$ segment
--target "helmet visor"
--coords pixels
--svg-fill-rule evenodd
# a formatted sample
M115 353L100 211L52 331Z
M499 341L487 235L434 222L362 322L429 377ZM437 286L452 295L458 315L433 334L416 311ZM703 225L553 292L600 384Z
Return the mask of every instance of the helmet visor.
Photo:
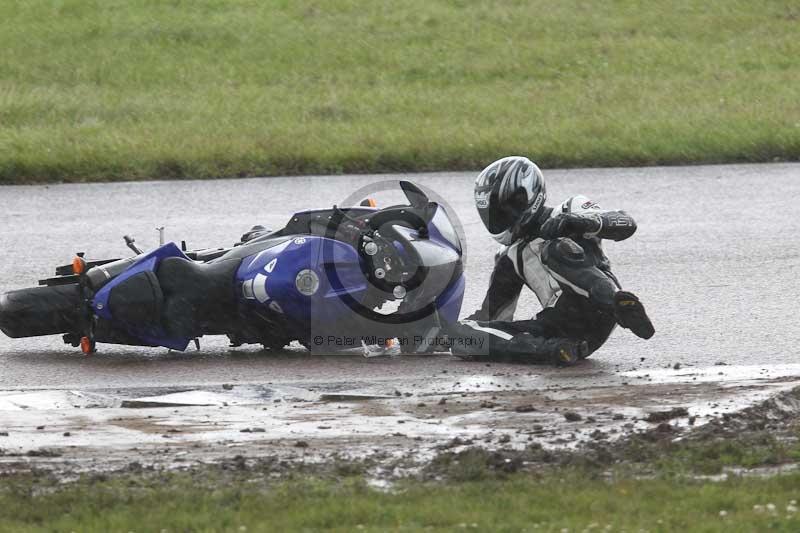
M489 232L494 235L499 234L509 229L517 223L523 216L527 207L527 194L525 190L520 187L507 202L502 202L498 200L498 187L496 186L488 191L476 191L475 197L479 215L482 221Z

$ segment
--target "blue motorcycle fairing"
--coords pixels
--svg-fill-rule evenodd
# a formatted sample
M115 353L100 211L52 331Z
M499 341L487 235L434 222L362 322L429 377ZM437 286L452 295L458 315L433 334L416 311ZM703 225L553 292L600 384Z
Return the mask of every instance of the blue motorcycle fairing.
M449 286L436 300L436 307L438 311L440 319L447 323L453 323L458 320L462 304L465 288L465 277L462 273L456 281Z
M306 329L323 318L337 317L349 310L341 300L342 293L347 293L357 299L368 289L361 268L361 260L356 250L344 242L317 236L306 235L295 237L279 245L244 258L236 274L237 289L242 300L251 306L259 307L266 311L284 315L289 321L299 323ZM316 274L319 285L315 293L309 296L300 293L296 285L297 275L304 270L311 270Z
M427 239L439 245L444 246L453 250L460 255L462 252L462 245L459 237L448 217L445 210L441 205L437 204L437 208L434 215L427 225L428 233ZM399 225L394 228L408 238L415 239L419 239L419 234L416 230L400 225ZM392 243L398 252L404 253L404 246L400 243L396 241Z
M465 276L462 272L455 279L451 279L435 301L435 305L440 319L449 323L456 322L459 318L465 290ZM437 205L437 210L428 225L428 241L432 244L448 247L460 256L462 252L462 247L460 239L445 210L441 205ZM413 240L418 239L418 233L408 228L398 227L398 231ZM454 259L445 255L440 258L446 264L451 263ZM426 254L430 260L436 255L434 249L430 248L431 255ZM429 246L419 247L418 252L424 252ZM428 260L429 266L433 266L436 262ZM395 243L396 248L402 248L399 243Z
M109 301L112 290L133 276L142 272L150 271L155 273L162 259L177 257L189 260L174 243L170 242L146 254L141 255L130 267L101 288L94 296L92 303L92 309L95 315L99 318L110 321L114 320L109 307ZM126 324L122 324L125 330L132 335L148 343L157 345L181 351L185 350L191 339L178 339L168 337L162 328L159 328L161 333L157 336L148 335L139 331L133 326Z
M462 246L461 241L447 214L446 209L437 203L437 209L429 224L428 222L429 237L430 239L446 245L460 254L462 253Z

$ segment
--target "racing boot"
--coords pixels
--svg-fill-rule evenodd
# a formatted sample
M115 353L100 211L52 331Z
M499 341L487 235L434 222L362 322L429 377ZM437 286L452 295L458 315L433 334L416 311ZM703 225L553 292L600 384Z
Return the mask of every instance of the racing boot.
M529 333L520 333L509 341L509 351L518 354L523 353L522 357L518 356L514 359L520 362L530 362L549 363L559 366L572 366L589 355L589 347L587 342L582 340L574 340L566 338L550 338L536 337Z
M654 327L647 314L641 301L632 293L625 291L617 291L614 296L614 313L618 324L624 328L631 330L637 336L644 339L649 339L654 335L655 331Z
M588 342L583 340L561 339L553 339L557 342L553 350L553 356L552 361L557 366L572 366L590 355L590 351Z
M496 323L466 320L449 325L447 333L452 354L462 359L484 361L505 361L521 363L548 363L564 366L572 365L589 355L588 342L562 338L547 338L533 335L526 332L514 334L500 329Z

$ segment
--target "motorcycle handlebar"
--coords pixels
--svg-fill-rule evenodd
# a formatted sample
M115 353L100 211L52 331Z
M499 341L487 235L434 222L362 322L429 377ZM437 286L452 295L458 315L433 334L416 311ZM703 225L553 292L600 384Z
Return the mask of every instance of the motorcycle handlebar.
M427 236L429 216L419 208L405 207L399 207L387 208L376 213L370 216L367 221L370 228L374 230L379 230L387 224L395 222L404 223L419 233L421 238Z

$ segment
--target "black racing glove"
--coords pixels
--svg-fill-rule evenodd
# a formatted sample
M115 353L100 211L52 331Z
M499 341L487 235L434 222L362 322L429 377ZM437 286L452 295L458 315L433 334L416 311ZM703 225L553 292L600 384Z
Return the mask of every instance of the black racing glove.
M550 240L560 237L579 236L589 233L595 233L601 229L601 222L596 216L584 216L572 213L564 213L548 219L541 227L540 234L543 239Z

